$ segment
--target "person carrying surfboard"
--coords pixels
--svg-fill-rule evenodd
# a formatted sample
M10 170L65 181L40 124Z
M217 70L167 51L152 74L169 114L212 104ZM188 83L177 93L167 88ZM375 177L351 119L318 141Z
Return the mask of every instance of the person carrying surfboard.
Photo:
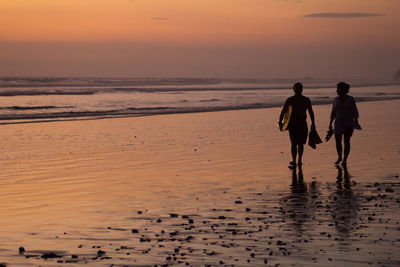
M336 147L338 158L335 164L342 162L342 165L346 165L347 161L350 151L350 140L354 129L362 130L358 122L359 115L355 100L352 96L348 95L350 85L340 81L337 85L337 91L338 97L336 97L333 103L332 110L330 118L329 129L328 131L332 131L332 124L335 120L334 132L336 143ZM344 137L344 156L342 159L342 137Z
M287 126L289 133L291 144L291 150L292 160L290 163L289 167L294 167L297 165L302 166L302 157L304 149L304 145L306 142L308 134L307 118L306 111L308 110L309 115L312 123L311 127L315 128L314 112L313 111L311 102L309 98L302 95L303 87L304 86L298 82L294 84L293 88L295 95L287 99L284 104L279 120L278 124L281 131L287 122L283 121L286 113L291 110L291 112ZM297 163L295 162L297 157Z

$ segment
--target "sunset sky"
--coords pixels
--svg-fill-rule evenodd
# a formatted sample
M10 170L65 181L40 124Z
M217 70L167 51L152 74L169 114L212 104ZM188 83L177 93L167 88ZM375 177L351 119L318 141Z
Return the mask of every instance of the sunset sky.
M0 76L117 76L140 77L170 77L291 78L308 76L315 77L389 79L400 67L400 0L394 0L11 0L0 0Z

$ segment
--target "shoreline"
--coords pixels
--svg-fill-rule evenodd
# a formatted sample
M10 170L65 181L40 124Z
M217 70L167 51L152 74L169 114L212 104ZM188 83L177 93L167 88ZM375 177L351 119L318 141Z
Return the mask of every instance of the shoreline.
M162 109L158 108L155 110L169 110L166 112L157 112L145 114L122 114L113 116L105 111L105 115L101 117L89 116L83 111L84 115L78 115L75 117L57 117L61 119L46 118L29 120L25 118L18 119L14 119L9 122L3 122L7 119L0 119L0 125L28 124L33 123L61 122L74 121L82 121L97 120L119 118L126 118L147 117L163 115L186 114L209 113L215 112L234 111L247 110L268 109L282 107L283 103L280 105L265 105L253 104L246 106L238 107L234 108L230 107L205 108L191 109L193 110L171 111L174 109L167 109L169 108ZM400 97L396 98L391 97L386 99L362 99L358 98L357 103L371 102L394 101L399 100ZM333 103L329 103L320 101L314 101L311 105L316 106L330 105Z

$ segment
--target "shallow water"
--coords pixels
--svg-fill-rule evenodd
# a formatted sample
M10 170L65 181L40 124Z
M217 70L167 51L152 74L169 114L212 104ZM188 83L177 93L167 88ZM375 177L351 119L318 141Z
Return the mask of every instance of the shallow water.
M172 79L159 79L151 78L147 79L83 78L0 78L0 124L28 122L46 120L71 120L93 118L140 116L160 114L191 113L196 112L230 110L251 109L277 107L281 106L285 99L293 94L291 87L295 80L231 80L180 78ZM363 101L400 99L400 85L387 83L366 81L351 81L352 87L351 92L359 102ZM309 96L314 104L323 104L332 103L336 93L336 81L328 80L304 79L305 94Z

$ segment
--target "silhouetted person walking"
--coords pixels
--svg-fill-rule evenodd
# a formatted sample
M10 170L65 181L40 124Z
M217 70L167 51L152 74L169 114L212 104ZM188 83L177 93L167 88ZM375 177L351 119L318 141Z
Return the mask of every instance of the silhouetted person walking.
M350 89L350 85L343 82L337 83L337 91L338 97L335 98L332 109L329 126L329 131L332 131L332 124L334 120L335 122L334 132L336 143L336 147L338 158L335 164L342 162L342 165L346 165L347 161L350 151L350 140L354 129L361 129L358 123L358 119L359 115L355 100L351 95L347 95ZM342 158L342 137L344 137L344 155Z
M290 105L292 108L292 112L290 117L288 129L291 142L291 148L292 160L289 167L296 166L296 158L298 154L298 159L297 163L299 166L302 165L302 157L304 149L304 145L306 141L308 134L308 128L306 118L306 111L308 110L312 123L311 127L315 127L314 115L311 102L309 98L302 95L303 88L302 84L298 82L294 84L293 88L295 95L287 99L281 112L279 122L281 127L283 116Z

